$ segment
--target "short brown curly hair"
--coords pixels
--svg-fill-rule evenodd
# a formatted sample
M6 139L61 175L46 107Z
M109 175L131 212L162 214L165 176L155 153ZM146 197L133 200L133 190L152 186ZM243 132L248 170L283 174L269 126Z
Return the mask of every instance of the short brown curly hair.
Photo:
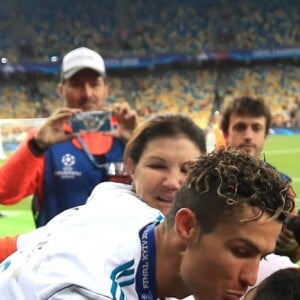
M189 174L185 183L179 191L177 192L173 206L165 221L167 226L172 226L175 220L175 216L178 210L185 207L191 209L194 213L203 231L208 232L212 231L218 223L231 219L235 216L236 210L246 205L258 208L256 213L250 218L246 219L239 216L239 222L244 222L259 219L266 211L270 216L270 218L282 222L294 207L294 199L295 195L288 181L284 180L280 174L274 167L267 163L251 156L243 151L230 148L226 149L222 148L217 151L202 156L192 163L189 167Z
M222 117L220 126L223 134L227 135L229 130L230 122L230 117L234 114L241 116L260 117L265 117L266 121L265 135L268 135L271 124L271 112L269 106L265 102L263 98L254 98L246 96L242 96L244 97L239 97L234 99L230 102L225 107L222 113Z

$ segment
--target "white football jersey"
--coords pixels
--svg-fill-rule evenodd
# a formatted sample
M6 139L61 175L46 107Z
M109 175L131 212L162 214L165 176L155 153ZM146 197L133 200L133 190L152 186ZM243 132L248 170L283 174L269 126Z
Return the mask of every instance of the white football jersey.
M150 207L138 198L131 190L130 186L116 183L104 182L95 187L86 205L64 211L53 219L44 227L20 237L18 241L18 251L6 259L0 266L0 298L6 300L41 299L75 299L139 299L135 289L135 277L141 254L141 241L138 233L146 224L161 221L163 217L159 210Z

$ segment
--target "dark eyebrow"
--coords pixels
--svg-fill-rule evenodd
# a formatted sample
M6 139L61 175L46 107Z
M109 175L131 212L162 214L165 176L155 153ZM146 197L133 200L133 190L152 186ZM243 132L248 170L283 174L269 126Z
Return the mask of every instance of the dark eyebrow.
M241 121L238 122L234 124L234 128L236 126L241 126L242 125L247 126L247 124L245 122Z
M244 238L234 238L234 239L227 241L230 242L241 242L245 244L254 250L254 251L259 252L260 252L258 247L252 242L248 239Z
M261 252L259 248L253 243L249 240L244 238L236 238L231 240L230 241L229 239L228 244L232 242L241 242L245 244L254 251L254 252L259 253ZM265 256L267 255L273 253L273 251L268 252L262 253L263 255L261 256Z
M163 159L163 158L159 156L151 155L152 156L148 156L147 159L152 159L156 160L165 161L165 159Z

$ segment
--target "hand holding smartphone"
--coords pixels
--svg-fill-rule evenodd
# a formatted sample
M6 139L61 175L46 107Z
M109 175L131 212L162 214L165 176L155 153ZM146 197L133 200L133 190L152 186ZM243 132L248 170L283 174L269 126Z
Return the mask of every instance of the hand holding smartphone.
M70 119L70 125L72 129L73 133L86 132L109 131L113 130L112 129L111 118L111 113L108 111L89 111L85 112L81 112L73 115Z

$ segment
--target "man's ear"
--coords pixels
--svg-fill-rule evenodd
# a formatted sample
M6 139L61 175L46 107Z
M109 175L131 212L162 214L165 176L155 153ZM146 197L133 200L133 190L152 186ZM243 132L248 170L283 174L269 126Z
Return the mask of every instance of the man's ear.
M189 244L198 236L200 228L195 215L190 209L186 208L181 208L177 213L175 217L175 229L178 236L183 245L187 246Z
M60 82L57 86L57 91L59 96L62 98L63 90L63 83Z

